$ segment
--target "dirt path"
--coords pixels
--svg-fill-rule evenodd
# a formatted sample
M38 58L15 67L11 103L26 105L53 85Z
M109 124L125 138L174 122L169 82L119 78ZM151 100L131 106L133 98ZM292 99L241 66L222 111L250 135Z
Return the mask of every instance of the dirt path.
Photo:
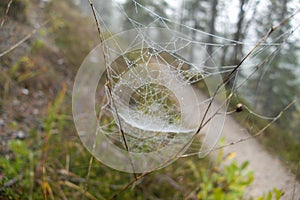
M296 186L296 192L293 200L298 200L300 197L300 185L298 182L295 186L295 175L289 172L289 170L283 166L279 159L272 155L263 148L259 142L254 139L251 139L223 149L225 153L236 152L236 159L238 163L241 163L248 160L249 162L249 167L254 173L255 178L253 183L247 190L246 195L251 195L256 197L267 191L271 190L276 187L283 190L285 194L282 199L287 199L291 200L293 195L293 190ZM229 116L226 119L223 131L223 135L227 142L232 142L244 137L247 137L247 133L243 129L233 118Z
M228 154L231 152L235 152L236 156L235 158L240 165L245 161L249 161L249 169L253 171L255 179L251 186L246 190L245 197L251 196L256 197L260 196L264 193L266 193L274 188L277 188L283 190L285 194L281 199L286 200L300 200L300 183L295 181L295 175L290 172L281 162L278 158L268 152L255 138L224 148L224 154ZM227 115L223 128L222 135L225 139L226 144L232 142L237 141L242 138L248 137L249 135L245 129L236 122L232 116ZM199 95L201 99L206 98L202 95ZM214 130L210 129L208 133ZM214 107L219 106L215 104ZM294 187L295 189L295 194L294 192ZM294 193L294 199L293 197L293 193Z
M224 156L234 151L236 155L235 159L240 166L244 161L249 161L248 169L254 172L254 180L250 187L247 188L245 194L245 198L262 196L275 188L280 189L284 191L284 196L280 199L287 200L300 200L300 183L294 179L296 176L289 171L281 162L278 158L267 151L254 137L250 139L242 142L223 148ZM209 125L203 128L202 132L210 135L208 142L204 142L207 146L211 144L215 141L216 132L222 129L222 135L225 139L225 144L231 143L250 136L248 132L234 119L232 115L226 115L223 129L221 126L224 118L220 115L216 115ZM206 110L209 102L204 94L195 90L200 101L201 102L208 102L201 105L200 110ZM214 102L211 107L211 114L217 112L222 105ZM216 157L217 152L213 151L209 156ZM189 93L183 95L188 98L193 98L186 95L190 95L191 94ZM187 113L191 113L190 109Z

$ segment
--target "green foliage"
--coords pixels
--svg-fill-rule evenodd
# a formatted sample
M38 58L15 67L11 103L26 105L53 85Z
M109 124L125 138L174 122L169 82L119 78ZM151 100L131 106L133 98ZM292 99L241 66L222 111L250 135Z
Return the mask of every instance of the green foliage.
M0 175L3 176L0 180L0 199L3 197L10 199L41 199L42 195L42 192L48 194L51 190L52 183L50 184L48 180L52 178L46 176L46 172L53 167L52 162L58 157L62 150L60 147L63 147L62 143L58 148L56 148L57 142L58 144L57 138L53 139L50 137L58 130L62 132L65 125L65 121L64 116L60 114L62 109L61 108L65 100L66 86L62 84L62 89L55 99L52 104L49 104L48 114L44 122L44 128L43 139L37 133L35 129L30 132L31 137L25 140L10 140L8 143L8 149L9 153L2 157L0 157ZM51 177L55 177L56 171L52 171ZM49 148L53 149L50 154ZM54 167L58 169L58 166ZM54 181L57 183L58 180Z
M253 172L246 171L246 169L248 162L243 163L241 166L238 166L236 162L232 162L232 163L224 167L223 171L215 171L208 177L206 171L202 170L203 183L201 183L201 188L203 188L198 194L198 199L240 199L243 197L245 188L250 185L253 180Z
M2 171L4 178L0 182L0 195L2 192L4 197L11 199L17 199L21 198L25 196L24 191L29 191L33 186L33 170L31 166L33 165L33 153L24 141L17 140L13 140L8 142L8 148L11 153L5 157L0 157L0 169L4 170ZM13 185L15 181L18 184Z
M60 113L59 113L63 105L65 97L66 91L66 85L64 84L62 84L62 88L60 92L57 96L53 103L54 104L49 105L48 114L46 119L44 123L46 135L51 134L51 131L56 128L55 127L57 121L60 122L60 121L62 122L64 121L60 119Z
M284 195L283 191L279 190L276 188L275 188L271 191L270 191L266 194L256 199L257 200L280 200L280 198Z
M207 200L212 199L210 200L219 199L227 200L236 199L242 199L243 197L245 188L251 184L254 179L254 176L252 171L247 170L248 162L244 162L240 167L236 162L237 161L232 161L232 162L223 166L224 159L222 149L221 151L220 149L216 164L213 170L209 170L202 168L200 171L201 179L199 189L197 196L198 200ZM232 157L234 157L234 153L230 155L224 160L228 160Z
M34 77L35 76L39 73L35 68L35 64L33 60L27 56L23 56L10 68L9 73L10 77L18 82L21 82Z
M33 54L45 47L45 45L43 41L41 40L37 40L39 39L35 40L33 44L32 45L31 53Z
M90 154L85 150L75 132L72 120L67 120L71 117L66 115L70 110L66 88L62 85L62 89L53 102L49 104L48 112L43 122L44 131L32 130L30 138L25 141L16 140L10 141L8 147L11 152L7 157L0 157L0 175L5 175L0 181L0 198L11 199L54 199L81 199L85 197L92 199L107 199L119 191L129 182L133 179L133 175L112 170L95 160L91 166L89 178L86 184L86 178L89 167ZM180 159L176 163L147 176L120 195L118 199L183 199L196 188L196 198L201 199L243 199L242 195L245 188L250 185L253 180L253 173L247 170L247 161L239 166L235 161L225 164L229 160L220 150L216 166L212 167L207 159L201 160L196 158ZM79 24L74 24L79 17L73 13L68 17L69 7L63 3L56 1L52 8L56 11L51 13L52 17L50 30L68 60L79 64L87 48L91 46L88 40L78 40L78 38L87 38L87 34L81 30L83 25L87 21L81 20ZM24 57L8 71L14 80L23 80L31 76L24 76L20 78L24 72L33 72L34 63L31 58ZM258 200L263 200L273 198L279 199L281 191L275 189ZM33 44L36 51L43 47L43 43L38 40ZM6 184L13 180L17 181L9 186ZM86 195L84 189L87 184L87 190ZM89 34L98 36L96 32ZM81 47L80 52L77 46Z

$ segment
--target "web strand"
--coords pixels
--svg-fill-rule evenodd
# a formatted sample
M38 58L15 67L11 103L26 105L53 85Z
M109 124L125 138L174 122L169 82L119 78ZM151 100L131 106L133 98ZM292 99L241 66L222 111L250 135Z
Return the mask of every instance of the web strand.
M99 132L118 148L123 149L128 153L133 171L136 171L136 160L131 160L138 153L150 154L157 151L163 157L164 165L180 157L208 153L213 150L221 134L221 128L212 136L202 132L218 119L221 123L227 116L235 111L226 111L230 100L234 98L238 99L238 93L260 69L268 68L270 60L274 59L277 52L292 34L294 30L288 30L283 32L272 42L267 41L273 33L282 27L300 11L298 11L274 26L256 43L237 41L212 34L176 22L159 15L136 1L133 1L137 14L146 12L149 20L145 23L134 17L128 15L122 6L118 4L118 8L132 26L133 29L114 35L96 10L91 0L89 1L96 23L101 43L105 66L105 76L100 78L100 83L104 83L99 93L105 96L105 102L99 106L101 115L99 119ZM237 63L230 63L224 67L220 65L220 55L224 52L224 48L233 49L240 45L248 48L247 54ZM268 117L252 110L250 106L244 105L249 114L249 118L254 117L273 122L278 116ZM203 137L203 144L199 143L198 152L184 154L196 136ZM271 48L276 49L269 52L264 60L258 58ZM229 94L226 87L229 82L234 82ZM208 37L214 37L214 42L205 42ZM172 29L181 25L183 32ZM151 170L154 170L164 166L160 164ZM198 98L204 94L211 97ZM170 152L176 152L168 158L167 156ZM109 36L104 38L106 31ZM202 149L206 144L208 149ZM192 111L197 114L191 116ZM207 50L212 46L212 51ZM217 139L212 141L213 136ZM217 101L218 106L214 106Z

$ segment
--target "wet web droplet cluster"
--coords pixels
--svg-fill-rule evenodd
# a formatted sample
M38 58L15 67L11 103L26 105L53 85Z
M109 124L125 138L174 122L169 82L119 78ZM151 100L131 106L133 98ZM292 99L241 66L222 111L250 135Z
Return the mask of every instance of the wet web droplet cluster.
M148 21L144 23L134 16L130 16L121 5L117 5L119 11L131 25L132 29L117 33L112 33L108 26L102 18L100 13L96 12L102 32L110 36L103 39L102 43L95 52L103 54L101 62L97 61L96 54L89 57L88 62L101 64L103 74L99 80L96 95L96 103L98 122L97 135L101 134L108 138L113 145L130 153L147 154L153 152L164 154L162 161L168 163L182 156L191 155L205 155L213 150L218 141L226 115L233 112L228 111L228 103L232 100L239 101L241 94L246 96L248 82L261 68L268 68L277 51L285 45L276 41L265 40L260 43L235 41L215 35L184 25L163 17L134 0L136 13L147 13ZM246 59L238 63L230 63L223 67L220 59L230 53L241 45L250 52ZM258 114L247 105L238 104L234 112L248 112L247 119L251 124L251 118L257 118L273 120L277 117L268 117ZM295 30L288 29L278 37L278 41L285 41L292 35ZM91 151L97 147L97 141L92 146ZM213 37L213 43L204 42ZM230 88L225 88L228 82L232 82ZM265 59L260 59L264 55Z

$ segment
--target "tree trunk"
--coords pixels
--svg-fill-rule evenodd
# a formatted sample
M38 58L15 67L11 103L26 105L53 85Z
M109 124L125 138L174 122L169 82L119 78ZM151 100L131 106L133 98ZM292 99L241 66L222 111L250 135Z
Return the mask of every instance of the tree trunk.
M211 12L211 18L209 24L209 31L211 35L209 35L208 42L207 51L208 57L209 57L205 63L206 66L210 66L212 65L211 60L211 56L213 52L213 46L211 45L214 41L214 39L213 35L215 35L215 23L217 15L217 10L218 0L214 0L212 1Z
M238 41L242 41L244 38L244 34L245 30L243 30L243 25L244 21L245 13L244 7L247 0L240 0L240 6L238 20L236 27L236 31L234 35L233 36L233 40ZM232 57L231 56L230 64L236 66L234 65L238 65L241 60L243 55L242 53L243 49L242 48L242 44L237 44L237 46L235 46ZM234 86L234 82L237 71L236 73L233 73L227 84L228 87L231 88Z

